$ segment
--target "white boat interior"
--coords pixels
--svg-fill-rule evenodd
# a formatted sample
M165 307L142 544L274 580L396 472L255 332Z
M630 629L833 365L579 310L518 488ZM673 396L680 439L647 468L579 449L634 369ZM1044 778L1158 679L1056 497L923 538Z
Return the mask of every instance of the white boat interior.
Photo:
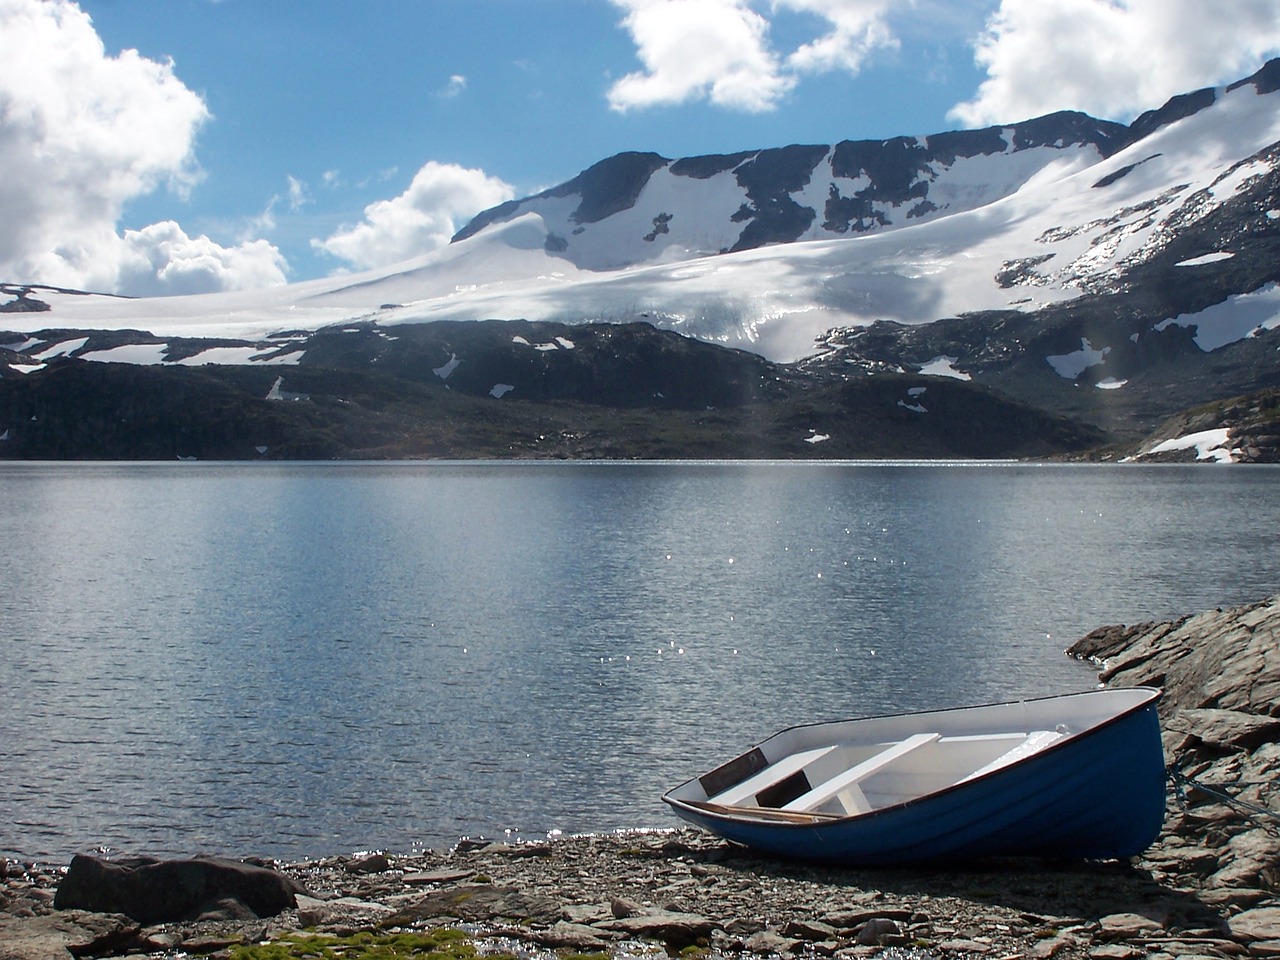
M764 817L793 813L809 817L861 815L979 777L1031 756L1061 739L1070 731L1060 724L1056 729L944 736L937 732L920 732L896 741L876 743L833 743L784 755L755 774L707 798L706 803L742 814L755 812Z

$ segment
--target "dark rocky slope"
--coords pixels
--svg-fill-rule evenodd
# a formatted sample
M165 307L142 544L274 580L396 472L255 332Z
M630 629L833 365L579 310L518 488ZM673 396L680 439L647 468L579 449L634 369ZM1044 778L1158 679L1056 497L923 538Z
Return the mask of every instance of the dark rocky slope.
M1044 457L1096 446L1104 434L984 389L946 378L894 375L848 380L810 374L642 324L573 326L511 322L404 325L386 331L369 324L321 332L308 339L301 365L132 365L61 359L31 373L0 376L0 459L45 459L720 458ZM84 350L102 349L122 336L115 332L89 338Z

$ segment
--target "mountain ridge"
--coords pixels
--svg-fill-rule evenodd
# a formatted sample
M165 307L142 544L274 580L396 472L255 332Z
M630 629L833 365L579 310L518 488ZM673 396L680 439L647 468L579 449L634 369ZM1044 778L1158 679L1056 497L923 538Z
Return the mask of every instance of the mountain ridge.
M904 219L917 219L945 209L967 209L954 197L942 196L942 205L929 198L930 184L959 161L1042 148L1092 147L1104 158L1110 145L1127 131L1126 126L1072 111L1061 111L1015 124L877 140L844 140L832 145L804 144L672 159L653 152L623 152L601 160L564 183L525 198L505 202L476 215L451 238L455 244L529 212L540 212L550 201L577 198L578 204L547 232L547 251L563 256L586 227L635 208L638 199L657 173L665 170L671 177L705 181L730 174L742 192L742 201L729 217L731 222L744 225L713 253L739 252L768 244L863 232L891 225L887 210L911 203ZM799 205L793 197L820 177L820 168L828 171L828 191L821 211ZM654 228L643 239L650 244L670 232L675 214L659 211L648 220ZM652 260L667 244L654 245Z

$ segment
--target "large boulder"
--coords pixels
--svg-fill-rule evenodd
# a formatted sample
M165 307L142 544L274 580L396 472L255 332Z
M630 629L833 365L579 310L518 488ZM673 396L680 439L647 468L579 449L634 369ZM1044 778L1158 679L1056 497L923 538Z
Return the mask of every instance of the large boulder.
M75 855L55 895L54 906L60 910L77 909L102 913L123 914L144 925L192 919L216 910L226 911L229 902L241 905L259 917L268 917L296 907L296 895L307 892L296 881L276 871L246 863L210 857L164 861L143 857L110 861L87 855Z

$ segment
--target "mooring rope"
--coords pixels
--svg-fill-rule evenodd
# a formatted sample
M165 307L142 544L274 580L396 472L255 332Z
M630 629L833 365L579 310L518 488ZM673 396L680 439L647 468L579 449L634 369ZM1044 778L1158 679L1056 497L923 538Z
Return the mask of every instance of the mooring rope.
M1182 772L1177 765L1172 765L1167 768L1167 772L1174 785L1179 805L1183 810L1188 810L1187 788L1191 787L1241 810L1255 818L1264 818L1272 823L1280 824L1280 813L1229 794L1219 786L1206 784Z

